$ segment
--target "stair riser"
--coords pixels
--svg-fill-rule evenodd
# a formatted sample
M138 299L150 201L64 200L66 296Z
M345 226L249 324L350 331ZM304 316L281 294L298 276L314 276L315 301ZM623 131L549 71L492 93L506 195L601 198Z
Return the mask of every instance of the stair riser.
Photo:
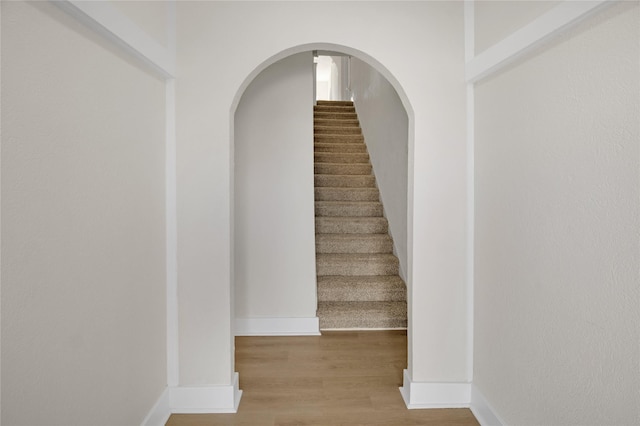
M321 105L318 105L314 106L314 112L322 112L345 113L351 113L355 114L356 113L355 108L354 106L335 106Z
M314 153L314 161L318 163L342 163L369 164L369 155L366 153Z
M360 127L347 127L325 126L314 126L314 134L322 134L345 135L352 134L356 135L360 135L361 131Z
M367 154L366 145L362 144L348 143L349 144L335 143L329 143L325 144L321 143L314 143L314 153L360 153Z
M382 206L378 203L373 203L365 205L349 204L350 203L338 204L330 204L326 202L315 202L315 216L334 217L341 217L345 216L350 217L382 217Z
M330 217L316 217L315 226L315 232L319 234L335 234L339 233L346 234L383 234L388 233L388 225L387 220L381 217L376 220L358 221L357 219L349 218L342 218L338 219Z
M358 119L357 113L354 111L322 111L314 110L314 118L327 119L325 118L338 119L347 119L351 120Z
M315 105L320 105L320 106L324 105L335 106L353 106L353 101L347 101L349 100L344 101L330 100L317 100Z
M314 174L337 175L371 175L372 167L370 164L349 164L319 163L315 163L314 166Z
M326 187L330 187L337 188L335 187L348 188L375 188L375 178L371 175L314 175L314 184L316 188Z
M387 301L396 302L406 302L407 287L402 279L397 276L376 276L366 275L357 277L338 277L334 276L318 277L318 301L323 302L365 302L376 301L383 302Z
M320 329L335 328L406 328L407 322L407 307L405 302L348 302L344 303L328 302L318 302L318 315L320 319Z
M320 321L319 321L321 330L359 329L407 329L407 320L400 318L348 318L327 318L320 314L319 315Z
M314 126L320 126L343 127L359 127L360 125L358 119L343 119L321 118L314 118Z
M339 241L331 240L316 241L316 253L360 253L364 254L383 253L392 253L393 249L392 243L390 239L368 240L359 240L354 240Z
M382 261L374 260L362 261L358 261L350 259L344 259L326 260L318 259L316 266L318 276L330 276L337 275L348 276L371 275L397 275L399 270L397 261L392 261L388 260Z
M342 288L325 288L318 285L318 302L330 302L353 301L397 301L399 302L406 301L406 288L372 287L368 289L358 288L357 289L344 287Z
M315 134L314 137L314 142L319 143L323 143L328 144L332 143L343 144L364 144L364 137L361 135L339 135L319 134Z
M315 188L315 201L379 201L379 193L377 189L373 188Z

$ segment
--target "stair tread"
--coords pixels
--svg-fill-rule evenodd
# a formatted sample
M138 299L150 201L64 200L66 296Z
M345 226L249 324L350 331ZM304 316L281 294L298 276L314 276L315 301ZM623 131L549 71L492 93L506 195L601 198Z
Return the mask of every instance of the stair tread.
M319 134L343 135L348 134L359 135L361 134L361 130L359 126L348 126L350 127L342 126L314 126L314 134L318 135Z
M361 130L360 125L354 120L333 120L319 119L314 121L314 129L332 128L339 129L347 128Z
M378 193L378 189L374 187L373 188L367 187L364 188L360 187L320 187L318 188L314 188L317 190L322 191L326 191L349 192L358 192L369 193L373 192Z
M362 328L406 328L407 324L407 309L406 302L398 301L368 301L346 302L319 302L318 307L318 315L321 329Z
M376 268L383 266L393 268L398 266L399 262L397 257L391 253L317 253L316 260L317 267L324 266L331 268L334 267L349 267L358 268L358 270L365 270L366 272L358 272L354 270L345 271L342 275L352 276L356 275L360 276L369 275L388 275L397 273L397 271L384 273ZM319 272L318 276L337 275L331 273Z
M320 203L330 205L381 205L380 201L318 201L315 203Z
M361 176L345 174L344 175L334 174L330 174L316 173L315 172L314 177L327 177L336 178L353 179L360 178ZM373 181L374 177L375 176L371 175L365 175L361 177L370 177Z
M358 166L371 166L371 163L334 163L323 161L316 161L315 165L318 166L337 166L341 167ZM316 174L320 174L324 175L335 174L333 173L314 173ZM349 173L344 173L347 174Z
M334 222L337 223L351 222L358 223L377 223L381 222L386 223L387 219L383 217L373 216L340 216L338 217L316 217L316 221L320 221L330 223Z
M320 143L316 142L314 145L314 153L367 153L366 147L364 144L346 143Z
M354 130L355 133L359 134L361 130L360 126L356 124L350 126L336 125L314 125L314 129L315 131L320 130L333 130L340 131L345 129ZM326 132L329 133L331 132Z
M345 143L364 144L364 138L362 134L314 134L314 141L316 142L321 141L325 143Z
M326 166L324 165L335 166L346 167L353 166L368 166L372 165L368 162L360 162L346 163L326 162L318 161L314 163L317 165ZM327 173L316 173L319 174L329 174Z
M328 207L332 206L337 207L381 207L380 201L341 201L329 200L327 201L315 201L316 207ZM375 217L375 215L371 215L367 217Z
M320 104L314 106L314 111L330 111L351 112L355 112L355 107L352 105L330 105Z
M367 261L379 261L396 263L398 261L397 257L393 254L381 253L369 253L365 254L361 253L342 253L338 254L330 253L321 253L316 256L324 261L343 262L358 261L356 262Z
M354 112L326 111L314 111L314 119L327 119L346 120L350 120L357 119L357 114Z
M313 146L317 148L319 147L336 148L343 148L341 147L352 149L356 148L361 149L365 152L367 152L367 146L363 143L356 144L349 142L314 142ZM318 136L329 136L327 135L315 135ZM352 136L358 136L357 134Z
M368 163L369 159L369 154L366 152L314 152L314 158L330 159L335 161L319 161L322 162L328 162L341 163L344 161L337 161L345 158L354 159L363 159L365 160L360 162Z
M354 240L358 239L369 240L392 240L388 233L384 234L371 234L367 233L357 234L330 233L329 233L324 234L320 234L316 235L316 240Z
M344 188L340 187L336 188L332 187L319 187L314 189L314 196L316 201L379 201L379 191L375 188Z
M316 163L314 166L314 174L335 175L372 176L372 166L368 163L351 163L347 164L343 163Z
M383 211L381 203L378 201L315 201L315 215L318 216L341 217L350 216L362 216L371 217L382 216Z
M383 312L386 313L390 312L402 315L404 312L406 315L406 303L401 301L347 301L343 302L337 301L332 301L328 302L322 302L318 308L326 311L331 310L337 313L341 312L348 313L349 310L356 306L363 310Z
M315 188L376 188L375 180L372 174L364 175L341 175L319 174L314 174L314 182Z
M402 280L394 281L376 281L364 279L352 282L343 282L318 279L318 302L322 303L331 302L358 302L375 301L406 302L406 286ZM330 276L318 278L334 278ZM385 278L390 276L379 276ZM374 277L363 277L366 278L376 278Z
M352 118L321 118L319 117L314 119L314 125L333 126L352 126L359 127L360 125L358 119Z
M352 158L364 158L369 159L369 155L366 151L364 152L314 152L314 157L317 158L317 157L324 158L322 157L330 158L334 158L338 159L343 157Z
M380 285L378 284L394 286L406 286L402 278L397 275L378 275L372 276L368 275L358 276L320 276L317 281L318 285L338 285L342 286L357 285Z
M316 254L325 253L341 253L345 254L358 253L393 253L393 242L388 234L364 234L316 234L315 242L316 248Z

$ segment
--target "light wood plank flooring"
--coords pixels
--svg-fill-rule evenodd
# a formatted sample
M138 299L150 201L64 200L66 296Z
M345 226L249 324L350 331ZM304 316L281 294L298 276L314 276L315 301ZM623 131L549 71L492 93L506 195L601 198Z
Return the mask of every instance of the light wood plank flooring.
M166 426L184 426L245 425L249 426L342 425L479 425L469 409L407 410L398 389L402 384L402 370L406 368L407 352L406 331L366 331L362 332L325 332L322 336L294 337L236 337L236 369L240 374L240 387L244 392L237 414L173 414Z

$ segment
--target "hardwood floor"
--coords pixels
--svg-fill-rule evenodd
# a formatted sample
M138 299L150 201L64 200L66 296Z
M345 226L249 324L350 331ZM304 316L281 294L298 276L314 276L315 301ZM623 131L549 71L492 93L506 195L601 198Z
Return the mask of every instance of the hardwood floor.
M361 332L326 332L321 336L295 337L236 337L236 369L240 374L240 388L244 391L237 414L173 414L166 426L204 426L231 425L262 426L275 425L282 426L305 425L323 426L334 425L479 425L469 409L407 410L398 389L402 384L402 370L406 368L407 352L407 339L405 331L365 331Z

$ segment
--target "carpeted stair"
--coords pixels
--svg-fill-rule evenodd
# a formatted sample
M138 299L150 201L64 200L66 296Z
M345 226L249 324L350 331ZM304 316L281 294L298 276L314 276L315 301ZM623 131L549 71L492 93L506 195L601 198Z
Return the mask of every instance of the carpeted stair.
M366 329L407 328L406 285L399 275L399 262L393 251L393 242L388 233L388 224L384 215L367 150L353 103L349 101L319 101L314 110L314 149L317 283L318 287L318 314L321 329Z

